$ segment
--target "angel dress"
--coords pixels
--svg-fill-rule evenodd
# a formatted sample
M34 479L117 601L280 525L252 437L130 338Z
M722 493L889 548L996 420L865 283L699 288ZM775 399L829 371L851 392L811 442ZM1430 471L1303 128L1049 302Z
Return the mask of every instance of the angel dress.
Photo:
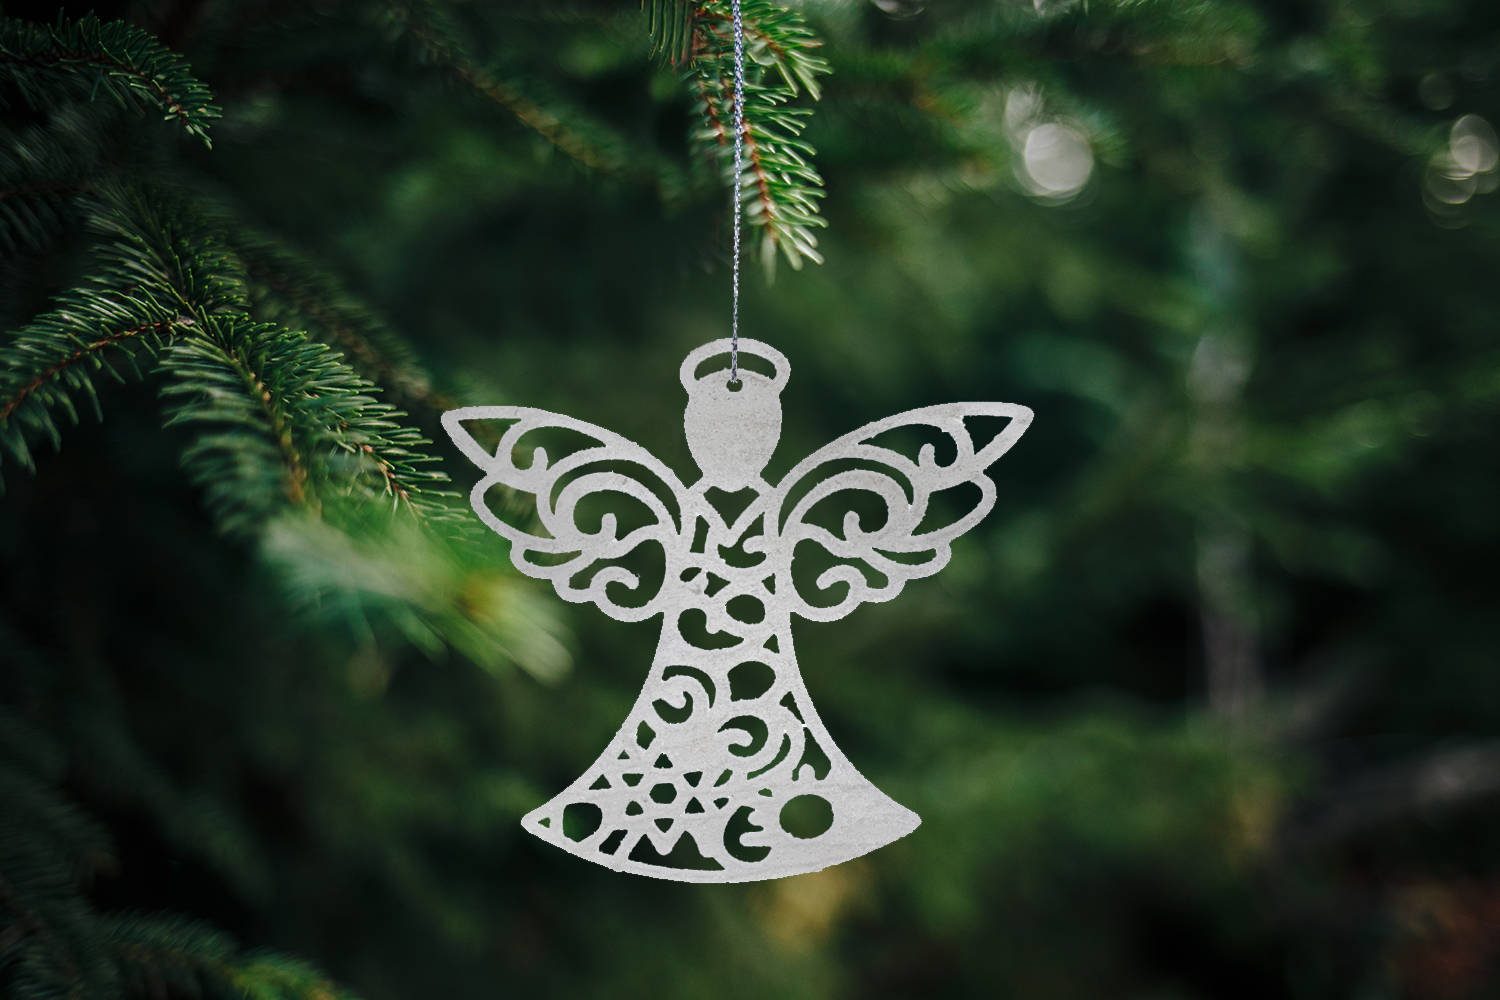
M781 433L780 393L790 372L785 357L761 341L739 340L739 351L770 363L772 375L742 369L736 386L722 367L700 376L702 362L729 353L730 341L721 339L688 354L680 376L689 396L684 429L701 476L689 486L644 448L594 424L524 406L478 406L449 411L442 422L455 443L484 473L470 495L477 516L511 543L511 560L524 574L549 581L565 601L594 604L619 621L661 620L661 637L643 689L609 746L575 782L521 821L529 832L571 853L618 871L695 883L753 881L816 871L875 850L915 830L920 819L865 779L835 745L812 705L796 661L791 620L835 621L864 602L889 601L912 579L933 575L949 562L952 543L993 508L997 488L984 471L1019 439L1033 416L1027 407L1002 403L953 403L912 410L867 425L820 448L772 484L761 476ZM489 495L496 486L501 498L534 497L535 514L527 519ZM647 587L635 567L645 551L659 568L660 583ZM556 459L531 442L560 434L570 443ZM712 500L741 497L740 513L725 519ZM975 422L1000 425L981 445L975 442ZM481 426L499 441L493 448L480 443ZM793 572L814 565L815 581Z

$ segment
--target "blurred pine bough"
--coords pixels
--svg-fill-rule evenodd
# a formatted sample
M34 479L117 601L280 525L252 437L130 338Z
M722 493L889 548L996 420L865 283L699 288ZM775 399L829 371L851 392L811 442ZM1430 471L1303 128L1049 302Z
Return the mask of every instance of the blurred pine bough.
M9 295L31 300L24 263L82 242L89 250L80 279L0 343L0 455L11 476L36 470L39 445L57 449L85 413L106 419L97 380L147 380L158 387L165 427L187 431L180 459L221 534L234 544L255 544L290 606L326 626L400 635L435 658L448 649L491 670L516 665L543 679L555 679L569 668L552 607L475 556L428 437L383 395L418 409L429 425L446 403L406 342L313 262L256 230L225 195L195 176L194 164L162 130L137 129L130 120L158 117L208 148L221 108L187 63L146 31L125 22L59 15L52 25L0 18L0 93L7 109L0 153L0 249L16 268ZM78 891L111 852L101 831L59 795L63 752L16 718L4 716L5 849L0 854L0 907L8 932L0 951L0 981L14 997L188 994L333 997L336 988L295 961L237 950L224 936L178 919L95 915ZM751 224L764 230L768 259L779 249L794 266L816 255L818 176L798 135L807 112L780 106L828 70L799 15L752 0L745 14L752 41L744 192ZM472 100L492 101L587 169L634 174L642 169L633 142L565 102L535 97L478 64L440 4L416 2L358 6L357 21L371 34L454 79ZM693 82L705 120L695 139L717 160L726 141L727 4L652 4L646 26ZM659 161L663 186L682 186L681 166ZM25 663L20 637L7 636L6 659ZM226 28L236 17L224 4L211 14ZM158 782L142 758L140 780Z
M356 537L371 530L370 508L388 500L397 516L462 531L428 440L404 412L376 397L382 393L429 417L445 406L410 346L313 263L261 234L233 209L233 200L194 187L191 167L158 132L127 140L122 112L159 116L209 147L211 126L222 112L185 62L139 28L90 16L46 26L6 19L0 39L0 66L27 112L15 116L0 164L0 242L12 255L45 251L81 221L94 257L79 285L55 298L51 309L13 332L0 361L0 454L13 469L33 470L38 443L57 447L83 407L102 417L95 379L152 378L166 405L166 424L192 430L182 459L224 534L250 540L287 534L273 524L305 514ZM752 63L745 133L750 151L741 187L752 225L763 229L768 261L779 249L793 265L816 255L818 176L798 135L807 111L781 107L801 87L817 94L817 75L828 72L800 15L753 0L745 11ZM632 173L639 169L629 140L562 102L539 102L478 65L440 4L395 2L361 11L370 29L458 82L474 99L495 102L564 153L591 169ZM443 565L410 590L423 598L378 600L386 615L424 645L454 641L486 663L504 662L499 650L524 651L519 665L551 677L566 665L544 610L522 617L482 613L459 620L431 609L465 604L461 590L494 590L494 573L460 563L452 546ZM726 142L726 4L651 4L646 21L658 47L692 80L704 126L694 132L706 155L721 160ZM383 587L366 564L366 578L342 589L349 594L372 594ZM315 575L316 567L287 566L290 577ZM295 563L297 550L281 547L279 561ZM413 553L433 548L412 535Z

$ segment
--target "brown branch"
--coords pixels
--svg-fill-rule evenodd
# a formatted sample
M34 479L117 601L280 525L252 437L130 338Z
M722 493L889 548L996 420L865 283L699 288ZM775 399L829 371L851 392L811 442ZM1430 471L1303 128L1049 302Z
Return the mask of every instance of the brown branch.
M375 462L377 468L385 480L387 492L394 496L398 503L405 503L409 511L420 518L421 514L411 503L411 489L401 483L396 475L394 465L379 453L376 448L365 441L353 446L360 453L365 455ZM349 425L345 422L342 427L347 430Z
M769 179L763 167L760 154L754 136L752 123L746 117L743 122L742 133L748 158L748 165L756 177L758 196L765 220L764 228L768 239L774 244L779 242L777 232L772 224L776 218L776 207L769 188ZM728 144L728 129L715 108L708 86L700 79L698 84L710 123L722 147ZM739 178L734 178L737 198ZM720 88L727 87L727 82L720 80Z
M755 139L753 126L748 116L742 116L741 133L747 158L747 164L754 175L756 180L758 197L762 207L766 236L773 244L778 243L778 235L773 224L777 217L776 205L770 190L769 179L763 165L760 152ZM719 83L721 93L729 91L729 83L721 78ZM735 177L734 181L737 199L739 178Z
M511 88L478 68L463 64L451 66L450 71L462 82L511 112L515 117L565 153L591 169L607 171L615 166L574 134L565 129L555 117Z
M252 395L259 401L287 470L286 493L290 501L299 504L309 499L304 486L308 479L308 473L289 427L276 407L269 389L249 361L227 345L214 338L212 342L222 351L231 368L237 372Z
M393 464L379 454L373 446L367 443L361 443L360 450L374 460L386 481L388 490L401 502L405 502L410 508L410 494L407 488L402 485L395 475Z
M420 521L425 519L424 515L412 502L410 490L397 479L393 465L368 444L361 445L362 451L375 461L386 482L387 491L392 495L398 505L403 503L410 514Z
M756 21L742 19L742 28L746 34L762 42L780 62L787 59L787 49L775 41L774 37L761 29ZM730 13L721 12L704 5L703 12L706 18L717 22L724 31L732 30L732 17Z
M247 361L231 351L225 351L229 358L239 364L241 375L258 400L272 428L274 437L289 471L286 490L289 501L299 504L308 498L304 486L308 479L308 472L296 447L290 428L283 419L267 387Z
M563 152L591 169L608 171L618 166L607 162L604 156L566 128L552 115L459 54L453 43L435 35L429 26L414 19L408 23L413 37L460 82L502 107Z
M776 217L775 204L770 192L768 177L762 165L760 155L751 124L748 119L743 122L743 137L751 168L756 176L758 191L767 223L766 228L768 236L773 243L777 242L777 235L771 223Z
M714 132L720 146L727 146L729 142L728 128L724 123L715 106L708 87L700 78L697 82L699 91L705 107L710 126Z
M756 178L758 195L765 221L763 226L767 237L774 244L779 242L773 223L776 218L776 207L769 188L769 180L763 166L751 121L747 115L743 115L741 131L750 167ZM728 145L728 129L718 111L711 92L703 77L699 74L697 82L709 120L721 146ZM707 47L704 34L694 30L692 50L695 62ZM731 82L721 77L717 80L719 94L732 93ZM739 197L739 177L734 179L735 199ZM704 32L712 32L712 27L704 26ZM711 15L724 21L724 15Z
M0 409L0 423L4 423L26 400L50 381L72 366L97 353L131 338L166 329L184 322L183 317L143 324L115 333L85 345L37 374L32 380L18 390Z
M708 85L703 75L694 73L694 79L705 108L710 124L721 147L729 143L728 130L719 114ZM703 38L695 29L692 36L690 61L697 61L704 49Z
M316 507L315 499L306 488L310 473L297 447L291 429L276 406L272 394L248 361L232 351L225 349L226 355L238 369L247 386L260 403L288 471L286 492L289 500L296 504L307 502ZM385 480L389 491L411 510L411 490L396 477L393 464L386 459L370 444L362 442L352 447L372 458Z
M62 49L26 56L14 55L0 55L0 61L42 67L75 64L100 66L140 81L157 94L169 114L178 118L186 124L192 125L191 115L169 91L150 75L128 64L102 56L72 52Z

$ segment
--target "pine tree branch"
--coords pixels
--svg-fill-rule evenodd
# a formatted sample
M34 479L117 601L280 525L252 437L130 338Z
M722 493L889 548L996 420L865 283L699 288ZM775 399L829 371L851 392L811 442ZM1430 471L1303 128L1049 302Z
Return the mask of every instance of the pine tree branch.
M743 140L745 155L740 178L732 178L733 43L728 5L724 0L702 0L685 5L691 9L672 11L669 4L646 2L654 48L674 60L685 46L688 77L696 93L703 125L693 133L705 155L718 162L736 189L748 222L762 231L762 259L769 268L779 251L794 268L806 260L822 263L814 230L827 225L819 211L823 180L811 163L814 151L800 136L812 111L784 106L805 88L815 100L820 96L819 77L829 72L828 62L812 53L820 44L800 16L766 0L745 0L741 10L747 45Z
M440 68L462 86L498 106L569 157L595 171L618 174L647 173L634 167L635 159L624 140L601 123L558 100L544 102L526 94L521 88L485 69L466 51L444 10L430 0L397 0L384 6L385 20L398 36L409 39L426 61Z
M347 626L348 622L389 623L410 643L434 658L451 649L485 670L498 671L518 667L543 681L556 681L572 666L568 650L558 638L564 629L550 602L518 583L514 574L485 557L462 532L446 532L439 539L411 524L392 524L388 530L337 530L312 517L284 517L267 527L260 551L294 601L310 616Z
M71 23L60 16L55 26L47 27L9 19L0 19L0 74L31 106L50 111L56 107L59 85L87 94L91 101L102 92L124 106L141 105L156 108L168 120L175 120L189 133L211 146L208 127L221 113L207 87L192 75L186 62L147 33L123 22L103 22L91 14Z
M128 286L166 301L201 324L214 314L243 314L249 306L243 279L233 258L216 238L208 221L178 195L158 188L102 185L95 189L96 208L90 218L90 229L114 241L119 250L117 271L126 278Z
M255 334L241 335L241 329L232 320L222 326L217 322L198 340L177 346L169 357L167 367L180 375L197 375L196 381L188 381L180 388L169 384L163 394L172 395L190 391L201 393L218 404L210 407L180 409L167 421L168 425L189 421L242 425L262 429L283 472L282 489L288 502L301 505L307 498L308 470L284 409L269 391L263 371L277 361L265 354L252 354ZM204 435L190 447L185 459L191 465L195 457L212 454L234 443L224 435ZM211 472L198 474L199 483L222 494L235 487ZM261 331L272 337L281 331L271 326ZM240 457L253 453L248 448Z
M431 388L431 378L419 364L411 347L394 331L345 290L339 282L306 259L271 240L247 234L242 225L222 225L219 235L245 268L251 292L252 312L259 319L307 329L309 334L342 350L360 373L402 399L433 410L451 409L451 402Z
M212 221L193 218L181 203L149 193L108 187L98 192L89 228L103 237L96 276L63 298L56 309L28 325L0 354L0 442L25 468L35 468L28 440L39 435L60 442L59 414L77 423L74 395L85 394L98 407L91 372L109 367L111 354L130 360L133 374L140 375L135 359L140 350L163 355L164 393L176 403L168 424L190 423L200 432L183 455L194 479L209 493L209 505L225 532L248 533L285 505L321 510L328 501L382 496L422 518L451 514L436 486L445 481L419 432L402 424L403 413L373 397L377 387L348 366L339 354L291 329L252 321L234 259L212 241Z
M32 396L70 368L88 359L92 359L106 349L130 339L150 334L160 335L170 329L179 320L157 320L142 323L110 334L81 346L77 350L38 372L27 382L18 387L0 402L0 424L5 423Z
M192 224L178 212L138 192L106 185L91 195L87 228L102 240L95 248L91 277L59 298L52 309L17 331L0 349L0 447L25 469L35 469L31 441L42 437L59 447L63 423L78 423L77 398L87 398L97 418L102 417L93 377L101 371L120 381L126 377L117 363L122 362L130 377L141 377L141 356L155 357L177 332L199 325L207 315L241 304L242 295L227 258L211 249L194 249Z
M430 467L434 459L423 451L426 441L399 422L400 412L372 397L373 388L327 346L311 342L303 334L240 317L214 317L191 336L183 338L162 360L163 396L174 402L167 425L191 424L197 433L183 456L191 475L206 491L220 527L228 533L249 534L287 506L322 511L332 502L383 495L420 517L446 516L450 511L435 488L447 478Z
M348 366L340 354L310 340L305 333L279 326L250 323L242 282L229 276L234 265L227 250L214 248L209 238L230 238L227 227L212 219L198 219L194 234L207 245L193 259L213 261L214 270L186 266L184 255L173 250L176 232L192 229L176 207L140 202L130 223L143 233L159 233L156 280L166 283L199 321L198 363L217 350L219 362L235 371L267 420L286 476L285 490L291 504L321 507L330 497L330 484L346 479L344 494L369 494L361 480L373 474L379 494L420 517L442 517L451 513L436 487L447 477L429 467L437 460L425 451L428 442L414 429L400 423L405 414L374 398L377 387ZM251 259L268 266L289 264L284 255L269 254L251 239L235 240ZM314 291L329 292L331 283L304 276L303 300L315 304ZM228 442L216 439L195 455L215 469L219 463L207 456ZM326 465L330 450L349 459L336 467ZM265 506L252 520L257 524L272 508ZM346 319L354 310L346 300L342 309Z

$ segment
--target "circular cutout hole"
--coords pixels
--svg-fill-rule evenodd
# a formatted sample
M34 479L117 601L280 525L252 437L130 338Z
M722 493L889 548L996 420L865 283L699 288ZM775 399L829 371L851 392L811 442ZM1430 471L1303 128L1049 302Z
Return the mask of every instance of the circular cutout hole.
M732 598L726 602L726 610L731 617L737 621L750 625L758 624L764 620L765 614L764 602L752 595L742 594Z
M725 384L730 392L739 392L743 388L744 382L741 378L732 378Z
M825 833L833 824L833 810L831 804L821 796L809 794L792 797L783 805L779 817L780 824L787 833L800 839L812 839Z
M767 664L756 661L748 661L737 665L730 670L729 679L732 700L746 700L758 697L770 689L775 679L774 671Z
M582 841L595 832L602 823L602 811L596 804L585 802L575 802L567 805L564 809L562 819L563 833L569 840Z

